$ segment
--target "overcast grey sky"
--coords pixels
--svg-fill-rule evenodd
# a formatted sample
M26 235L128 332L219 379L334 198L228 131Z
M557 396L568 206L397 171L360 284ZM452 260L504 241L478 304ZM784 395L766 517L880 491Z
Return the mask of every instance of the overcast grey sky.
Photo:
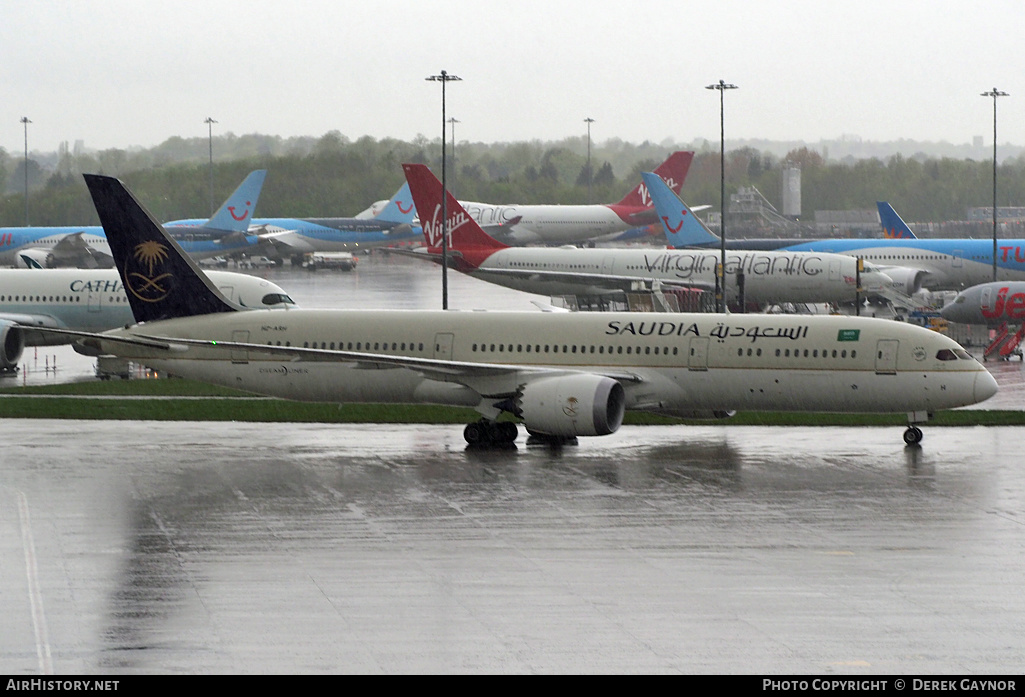
M90 148L153 146L172 136L206 137L206 117L215 118L214 133L320 136L333 129L349 137L436 138L440 132L440 85L423 79L444 69L464 79L447 87L448 116L457 118L456 139L487 142L558 139L585 134L584 117L593 117L592 138L684 142L719 136L719 94L703 88L721 78L740 87L726 94L726 137L816 141L853 134L867 140L907 139L967 143L976 135L992 144L992 100L979 95L995 86L1011 95L999 100L999 142L1025 144L1025 2L1021 0L863 0L855 4L809 0L649 0L643 3L601 0L488 0L268 1L0 0L0 146L15 154L23 151L22 115L29 117L29 149L55 150L60 142L81 140Z

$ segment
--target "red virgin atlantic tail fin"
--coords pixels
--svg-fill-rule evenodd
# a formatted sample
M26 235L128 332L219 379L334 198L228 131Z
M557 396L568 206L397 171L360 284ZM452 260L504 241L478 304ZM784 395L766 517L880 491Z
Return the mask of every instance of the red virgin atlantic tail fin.
M420 220L429 254L440 253L442 245L442 185L427 166L422 164L404 164L403 168ZM468 251L487 254L508 247L486 234L450 193L445 191L448 240L449 252L459 253L466 257Z

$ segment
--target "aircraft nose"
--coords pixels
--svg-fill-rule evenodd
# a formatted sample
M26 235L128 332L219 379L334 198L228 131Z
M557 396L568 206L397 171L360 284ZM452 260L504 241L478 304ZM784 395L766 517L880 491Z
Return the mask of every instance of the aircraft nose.
M941 317L949 321L957 321L958 311L958 307L952 302L940 309L939 313Z
M976 377L974 387L974 397L976 403L982 402L996 395L998 391L998 385L995 379L988 370L981 370Z

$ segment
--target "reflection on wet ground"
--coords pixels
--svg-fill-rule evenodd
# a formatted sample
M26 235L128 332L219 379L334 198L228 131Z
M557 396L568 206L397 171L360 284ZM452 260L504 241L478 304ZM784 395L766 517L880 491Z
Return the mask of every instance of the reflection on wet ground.
M26 673L52 671L60 673L472 672L783 673L994 673L1020 670L1025 602L1018 590L1024 569L1025 480L1016 450L1019 428L927 428L923 447L904 447L900 428L625 427L616 434L561 448L524 445L501 451L467 450L457 427L280 425L134 422L0 421L0 428L19 434L0 465L0 578L6 608L0 628L0 671Z

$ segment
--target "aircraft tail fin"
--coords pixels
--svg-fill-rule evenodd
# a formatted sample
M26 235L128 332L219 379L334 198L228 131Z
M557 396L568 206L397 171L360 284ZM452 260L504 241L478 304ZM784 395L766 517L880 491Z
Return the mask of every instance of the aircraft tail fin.
M425 164L404 164L403 168L417 209L429 254L441 253L442 243L442 194L446 197L446 210L449 253L460 257L472 266L476 266L491 254L508 246L488 235L473 219L448 191L443 191L441 183Z
M676 193L671 190L661 178L653 173L642 173L642 177L652 199L669 247L704 246L720 243L720 238L710 231L696 218L691 210Z
M385 222L404 223L408 224L413 222L417 214L417 211L412 198L408 182L404 182L400 188L381 211L375 217L376 220Z
M226 298L118 179L100 175L84 174L85 180L104 230L136 321L140 322L239 310L244 309Z
M917 237L910 228L896 212L888 202L877 202L877 206L884 237L890 239L916 239Z
M675 151L653 172L667 184L672 191L679 194L694 156L694 151ZM636 186L620 201L614 205L642 208L648 208L653 204L646 184L642 181Z
M234 192L202 227L229 232L240 232L244 233L248 230L267 172L266 170L257 170L250 173Z

